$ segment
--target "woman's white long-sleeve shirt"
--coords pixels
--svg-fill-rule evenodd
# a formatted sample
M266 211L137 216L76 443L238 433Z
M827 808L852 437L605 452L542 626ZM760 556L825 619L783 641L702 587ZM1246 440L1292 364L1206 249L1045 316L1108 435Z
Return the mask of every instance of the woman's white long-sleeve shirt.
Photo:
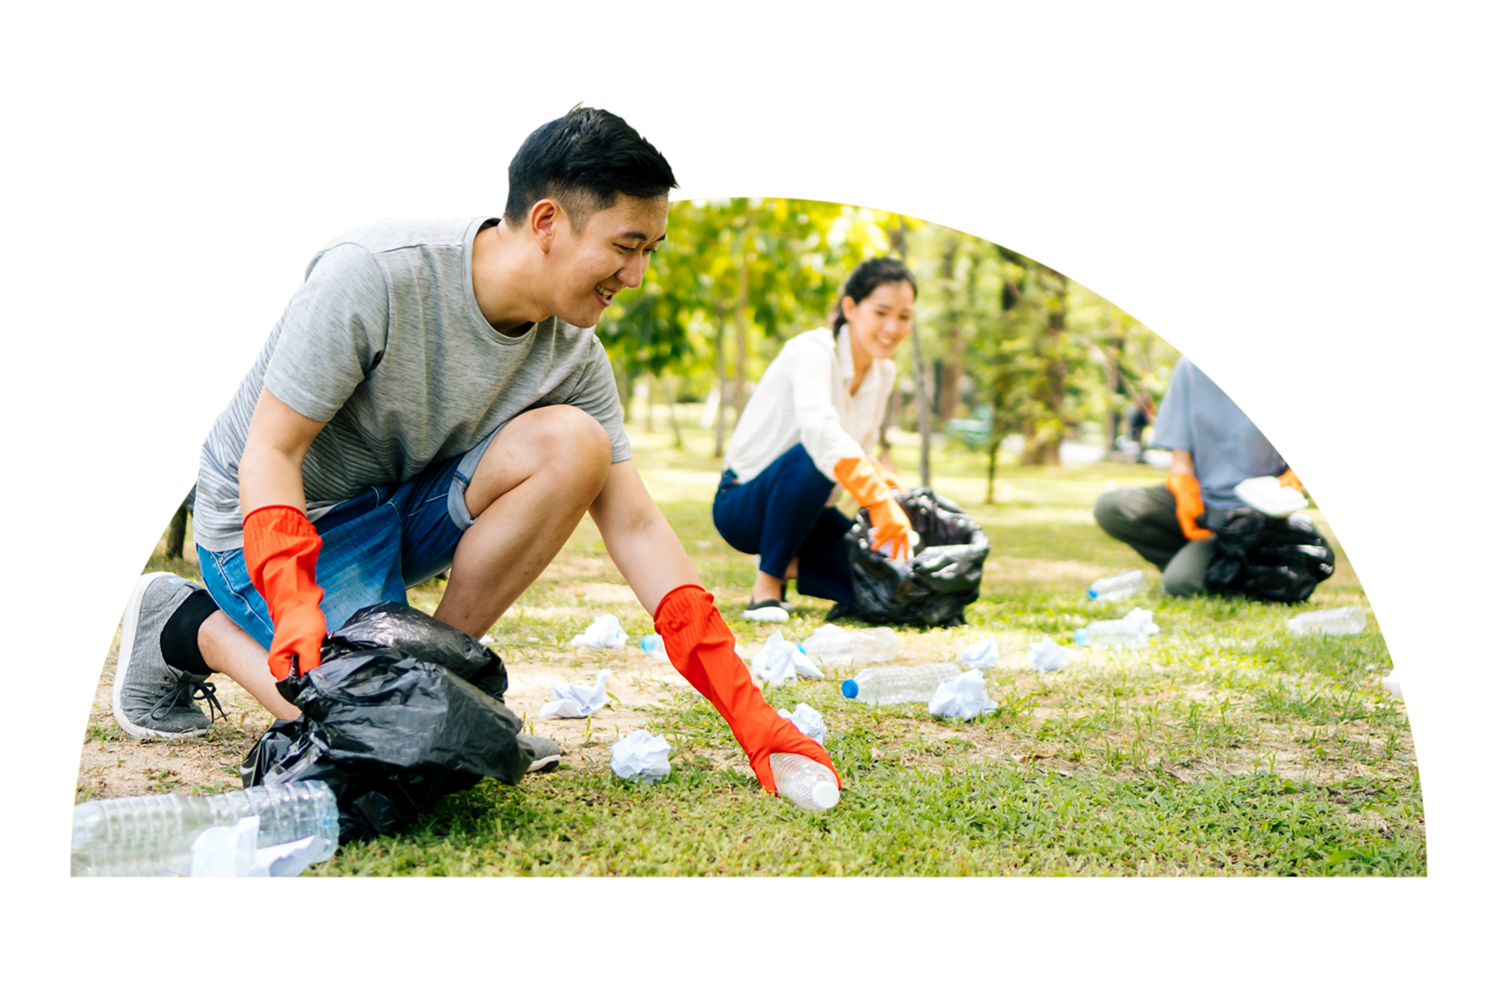
M742 483L750 481L793 446L801 442L818 470L833 481L835 465L843 458L864 456L874 448L887 401L894 388L896 367L890 359L874 359L858 390L851 396L849 386L854 376L854 365L847 332L837 337L821 327L790 339L766 371L736 427L728 447L725 464Z

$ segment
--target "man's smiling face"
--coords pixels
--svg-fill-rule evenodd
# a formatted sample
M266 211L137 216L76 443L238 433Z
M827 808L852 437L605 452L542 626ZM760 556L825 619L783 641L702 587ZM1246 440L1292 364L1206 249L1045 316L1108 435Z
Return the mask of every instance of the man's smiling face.
M581 232L575 232L564 211L560 213L555 236L547 254L553 281L553 314L576 327L592 328L620 290L639 287L649 265L650 256L665 239L669 201L665 196L648 200L619 194L613 206L589 213Z

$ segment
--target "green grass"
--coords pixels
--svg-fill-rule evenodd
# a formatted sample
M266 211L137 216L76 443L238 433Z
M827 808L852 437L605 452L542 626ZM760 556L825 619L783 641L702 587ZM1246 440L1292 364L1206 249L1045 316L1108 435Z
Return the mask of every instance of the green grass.
M823 712L845 788L841 804L826 814L807 814L759 792L727 728L703 699L665 689L648 727L672 743L672 775L652 786L616 781L601 754L509 788L489 780L449 800L403 835L346 847L314 875L1129 874L1422 875L1427 870L1420 783L1404 707L1378 686L1391 661L1369 603L1335 538L1338 572L1314 594L1309 608L1360 605L1372 623L1362 635L1335 638L1293 636L1281 624L1298 610L1220 598L1170 599L1159 595L1156 571L1093 525L1092 501L1105 487L1160 483L1160 471L1130 464L1034 470L1002 464L995 505L985 506L983 457L955 449L934 454L934 487L964 506L986 530L993 546L981 596L964 630L902 631L902 663L949 657L981 633L996 636L1007 658L986 677L998 709L968 723L931 719L921 704L876 710L841 698L835 677L772 689L767 696L779 708L806 701ZM630 431L648 485L723 607L734 608L750 590L754 560L730 549L713 530L708 506L718 474L708 434L685 426L686 449L637 425ZM584 521L557 561L492 632L512 669L538 655L598 657L565 644L599 612L589 588L623 584L591 523ZM1132 603L1152 610L1161 631L1144 651L1090 652L1055 674L1037 675L1023 663L1027 644L1130 609ZM1083 590L1098 575L1142 568L1154 589L1110 610L1089 606ZM798 612L782 631L800 639L820 623L827 603L793 596ZM774 628L725 616L743 641L762 641ZM438 582L412 591L413 604L432 610L442 592ZM621 619L632 636L650 630L650 616L638 608ZM607 715L589 723L596 746L614 741ZM897 447L897 462L914 482L915 448Z

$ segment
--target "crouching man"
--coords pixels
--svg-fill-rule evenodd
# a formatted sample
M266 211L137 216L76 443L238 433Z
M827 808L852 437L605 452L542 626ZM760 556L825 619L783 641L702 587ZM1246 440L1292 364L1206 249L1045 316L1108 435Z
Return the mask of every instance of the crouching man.
M210 430L201 454L194 527L206 589L165 573L141 578L126 609L113 707L119 726L136 737L178 738L205 733L211 721L195 703L209 695L214 671L230 676L280 719L299 714L276 690L274 680L318 668L321 639L360 608L382 601L405 602L406 589L447 570L450 576L435 618L480 638L541 573L588 511L618 568L653 619L671 660L726 720L765 790L776 792L768 755L797 752L832 766L826 751L769 708L734 649L734 638L635 468L608 357L592 329L617 293L638 286L666 233L668 193L677 183L665 158L620 118L602 110L579 108L531 133L511 162L505 217L452 221L387 221L354 230L321 249L234 398ZM550 741L528 736L537 769L556 766L558 748Z

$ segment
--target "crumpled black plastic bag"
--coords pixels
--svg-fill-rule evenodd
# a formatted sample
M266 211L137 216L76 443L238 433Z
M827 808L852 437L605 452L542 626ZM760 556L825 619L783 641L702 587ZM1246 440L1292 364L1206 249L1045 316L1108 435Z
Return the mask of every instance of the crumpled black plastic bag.
M1270 603L1299 603L1307 600L1317 585L1333 574L1335 558L1329 543L1310 525L1295 519L1271 517L1249 507L1227 511L1211 525L1215 533L1215 551L1205 572L1205 588L1211 594L1242 595L1252 600Z
M896 493L896 498L921 538L910 562L897 563L871 548L872 529L868 509L863 509L845 537L851 565L856 604L837 603L826 616L830 621L843 617L854 617L872 624L902 624L926 627L964 624L964 608L978 599L984 563L991 547L985 534L956 504L925 487Z
M299 719L276 722L240 765L244 786L320 779L330 785L339 803L341 843L397 833L448 793L469 788L486 775L515 785L531 765L531 752L515 739L522 723L501 703L508 681L500 657L462 632L404 605L386 602L363 609L324 640L318 669L277 682L278 692L303 712Z

